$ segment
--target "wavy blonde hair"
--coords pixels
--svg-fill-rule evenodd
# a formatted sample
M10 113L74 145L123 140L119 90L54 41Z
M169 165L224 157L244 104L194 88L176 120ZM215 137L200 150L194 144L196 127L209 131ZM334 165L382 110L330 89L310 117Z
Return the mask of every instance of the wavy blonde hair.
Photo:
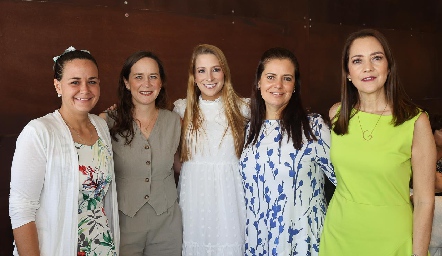
M181 134L180 158L181 162L187 161L192 158L191 147L196 148L196 142L199 135L202 131L202 125L204 121L198 102L201 92L195 84L195 63L198 56L204 54L213 54L218 60L224 75L224 84L221 90L222 102L228 122L228 127L231 131L234 141L235 152L238 158L240 157L244 142L244 128L246 123L246 119L242 114L240 110L240 106L246 104L235 91L232 86L230 70L224 54L218 47L206 44L202 44L195 47L192 54L188 71L187 101L184 116Z

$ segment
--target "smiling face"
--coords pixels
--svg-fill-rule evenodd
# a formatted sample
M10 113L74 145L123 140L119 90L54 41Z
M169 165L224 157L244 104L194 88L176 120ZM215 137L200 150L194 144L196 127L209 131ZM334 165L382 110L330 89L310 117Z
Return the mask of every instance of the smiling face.
M54 85L58 94L62 94L62 105L60 110L68 112L72 114L84 114L89 112L96 104L100 96L100 90L97 66L90 60L82 59L74 59L65 63L63 69L62 77L60 80L54 79Z
M383 47L375 37L365 37L354 40L349 50L348 68L349 72L346 78L350 78L353 84L357 89L360 95L361 94L384 93L385 89L384 86L389 73L388 62Z
M264 68L258 83L258 87L261 92L261 95L265 102L267 119L278 119L281 112L288 103L294 91L295 85L295 65L288 59L272 59L265 63Z
M154 59L148 58L142 58L135 63L131 68L131 70L127 80L125 78L124 80L126 88L131 91L132 101L135 106L140 105L144 105L155 104L155 100L160 92L162 86L162 82L160 77L158 63Z
M219 61L215 55L211 54L201 54L196 57L195 64L194 75L196 84L201 92L201 95L204 100L215 100L220 97L221 93L224 83L224 73L221 66Z

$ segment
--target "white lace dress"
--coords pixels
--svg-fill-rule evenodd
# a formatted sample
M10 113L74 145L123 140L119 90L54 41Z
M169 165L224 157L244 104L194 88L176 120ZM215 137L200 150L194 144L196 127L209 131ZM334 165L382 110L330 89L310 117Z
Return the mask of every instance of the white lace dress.
M244 193L242 186L242 180L239 170L238 159L235 154L234 143L230 129L227 129L227 122L221 100L211 101L205 101L200 98L199 105L204 118L203 131L197 139L193 138L192 160L183 163L180 176L179 188L179 203L182 209L183 221L183 256L196 255L206 256L221 255L244 255L245 211ZM183 117L186 105L186 100L176 100L174 111ZM243 112L247 116L248 107Z

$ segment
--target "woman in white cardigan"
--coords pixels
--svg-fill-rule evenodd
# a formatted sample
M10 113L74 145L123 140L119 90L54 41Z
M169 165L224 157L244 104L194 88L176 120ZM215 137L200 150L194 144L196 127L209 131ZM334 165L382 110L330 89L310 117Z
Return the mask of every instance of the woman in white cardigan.
M105 120L88 113L96 104L100 95L98 72L98 65L89 52L70 47L61 55L54 58L54 86L62 102L60 109L28 123L18 138L11 169L11 181L9 211L15 242L14 255L26 256L31 255L118 255L119 241L118 211L114 178L113 158L110 138Z

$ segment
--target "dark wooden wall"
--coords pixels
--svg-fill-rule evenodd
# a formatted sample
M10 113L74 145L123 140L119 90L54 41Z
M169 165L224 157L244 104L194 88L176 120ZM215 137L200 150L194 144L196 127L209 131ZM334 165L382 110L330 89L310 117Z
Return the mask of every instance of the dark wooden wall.
M0 0L0 217L0 255L10 255L12 248L12 235L8 213L10 166L17 136L26 123L59 107L59 100L53 87L52 57L60 54L69 46L90 50L99 63L102 93L101 99L93 112L98 113L116 101L116 88L119 72L125 58L137 50L151 50L158 54L165 64L168 79L167 90L172 100L185 96L188 64L193 47L200 43L215 44L223 50L229 62L235 87L243 96L248 96L253 82L255 68L263 51L274 46L282 46L293 50L298 57L301 67L303 103L312 112L326 113L331 105L339 100L340 72L340 56L344 40L348 34L361 28L368 27L379 29L389 40L398 63L402 81L413 100L433 112L442 112L442 87L438 78L442 71L442 0L417 1L411 0L281 0L277 1L259 0L170 0L166 1L144 0L80 0L12 1Z

